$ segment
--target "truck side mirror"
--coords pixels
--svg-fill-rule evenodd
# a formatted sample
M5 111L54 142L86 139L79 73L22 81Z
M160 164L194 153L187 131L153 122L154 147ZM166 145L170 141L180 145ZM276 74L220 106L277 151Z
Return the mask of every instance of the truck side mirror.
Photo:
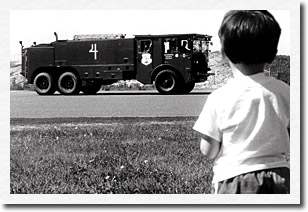
M55 38L56 36L56 41L58 41L58 36L56 32L54 32Z
M21 48L23 48L22 41L19 41L19 42L21 46Z

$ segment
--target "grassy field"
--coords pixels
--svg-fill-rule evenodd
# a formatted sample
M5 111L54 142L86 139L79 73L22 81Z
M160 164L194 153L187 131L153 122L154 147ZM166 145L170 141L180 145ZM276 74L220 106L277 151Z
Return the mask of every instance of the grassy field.
M197 117L188 117L184 118L98 118L56 119L11 119L11 126L10 183L11 193L34 194L82 194L101 193L128 194L132 193L153 194L188 194L209 193L212 176L212 164L201 155L199 148L199 135L191 129Z

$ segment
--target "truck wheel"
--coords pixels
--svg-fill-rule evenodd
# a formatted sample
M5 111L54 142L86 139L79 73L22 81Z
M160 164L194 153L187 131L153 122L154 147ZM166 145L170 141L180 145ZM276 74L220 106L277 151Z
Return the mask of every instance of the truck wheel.
M180 87L180 92L183 94L187 94L191 92L194 88L195 84L195 82L189 82L191 83L187 83L183 84L181 88Z
M40 95L49 95L53 94L56 90L56 88L55 84L51 75L45 72L42 72L37 75L34 80L35 91Z
M65 73L61 74L58 80L58 89L61 94L68 95L78 94L80 90L80 87L78 78L74 73L70 72L63 72Z
M173 94L177 92L178 82L178 78L175 72L171 70L165 69L167 70L163 70L158 73L155 78L155 85L157 90L162 94Z
M97 93L101 88L101 84L96 83L88 86L86 86L81 88L82 92L86 95L93 95Z

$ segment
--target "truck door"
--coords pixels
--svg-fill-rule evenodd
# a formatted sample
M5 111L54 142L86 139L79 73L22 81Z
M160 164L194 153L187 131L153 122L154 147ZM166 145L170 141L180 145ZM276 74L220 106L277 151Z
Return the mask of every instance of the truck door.
M151 39L140 39L142 40L137 40L137 80L142 83L150 83L150 75L153 69L153 51L154 47L153 42Z
M164 40L164 62L165 64L169 64L176 68L179 72L180 71L185 81L189 78L189 74L191 65L191 61L192 51L191 43L188 39L172 38L167 38L165 39Z

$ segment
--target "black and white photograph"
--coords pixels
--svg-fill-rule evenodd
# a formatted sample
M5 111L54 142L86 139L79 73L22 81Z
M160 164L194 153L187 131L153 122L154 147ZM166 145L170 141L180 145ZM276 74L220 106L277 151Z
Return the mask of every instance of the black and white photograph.
M151 9L149 5L137 7L139 1L117 7L112 3L107 6L99 2L87 5L81 0L79 5L60 6L55 3L29 6L21 5L22 0L16 0L17 6L10 6L7 12L6 59L10 61L8 85L8 66L4 67L6 92L2 101L7 103L2 111L1 132L1 160L4 167L1 172L1 203L6 204L218 204L300 204L301 200L300 93L300 7L299 1L275 0L253 2L239 1L230 8L228 1L207 5L202 2L171 1L164 7L162 0Z

